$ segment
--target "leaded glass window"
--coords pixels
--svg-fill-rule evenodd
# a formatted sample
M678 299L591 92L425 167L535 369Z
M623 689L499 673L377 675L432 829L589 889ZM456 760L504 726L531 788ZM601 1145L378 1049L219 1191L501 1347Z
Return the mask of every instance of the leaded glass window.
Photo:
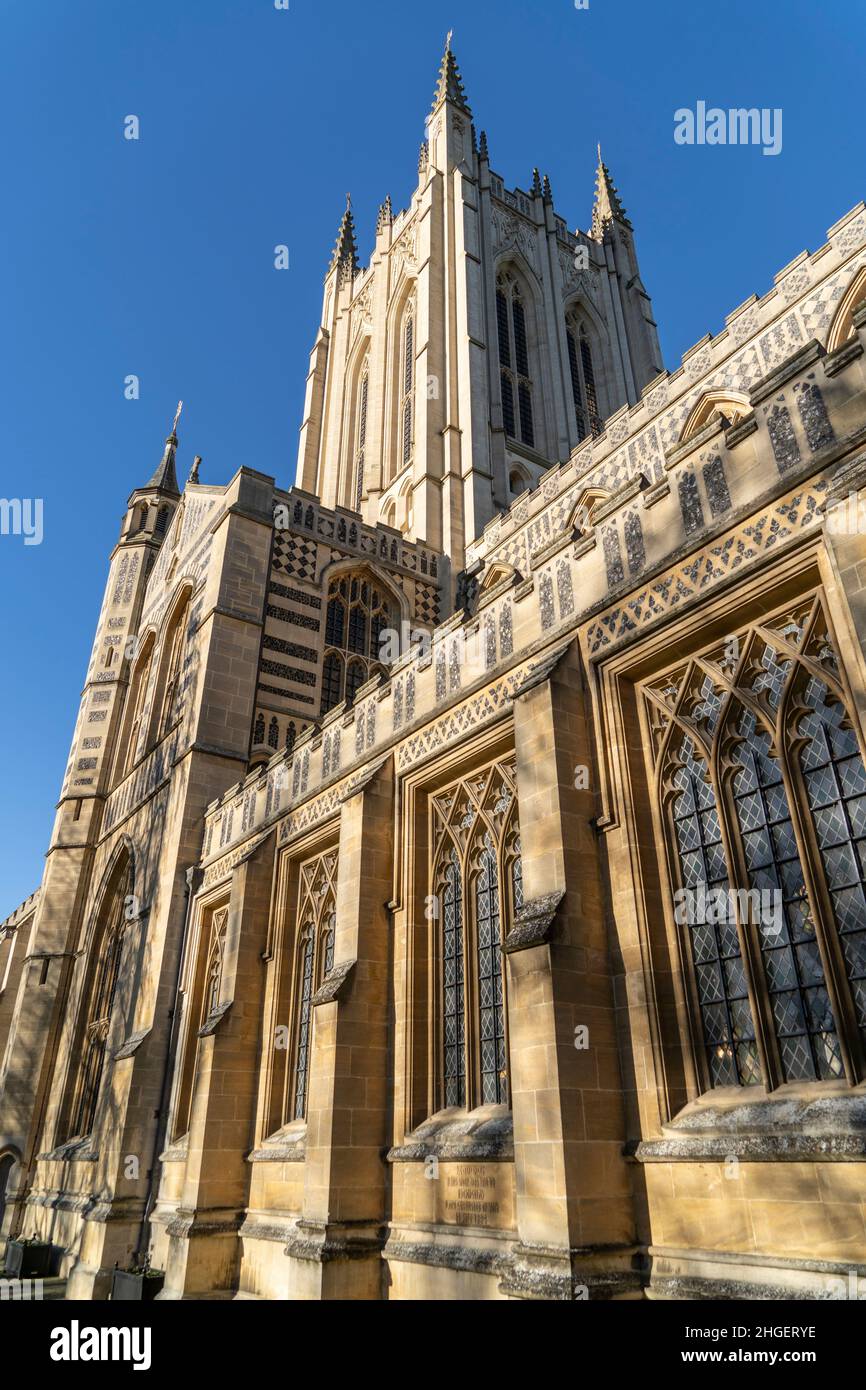
M862 1080L866 1021L866 771L822 598L817 595L721 641L643 686L654 780L668 836L668 859L687 998L703 1087L762 1082L769 1090L788 1082ZM754 1009L761 1016L762 1028L754 1028Z
M75 1064L65 1126L67 1138L88 1136L93 1127L104 1070L108 1036L116 999L124 940L125 914L125 898L130 886L129 859L123 855L112 875L99 909L88 961L75 1053Z
M396 625L395 606L381 585L366 571L358 571L351 574L340 574L329 583L325 622L325 638L326 650L323 664L321 710L322 715L345 699L351 702L357 691L380 667L379 662L382 634Z
M505 1037L498 873L496 853L490 835L486 833L475 880L475 917L478 964L479 1040L480 1051L481 1097L483 1103L501 1102L506 1099Z
M465 1103L465 1025L462 896L462 881L459 861L456 851L452 850L445 868L442 890L443 944L443 1032L445 1105L459 1106Z
M336 890L337 854L331 850L300 866L297 914L297 945L295 954L293 1068L291 1076L287 1078L286 1097L281 1121L305 1118L314 1038L314 1023L312 1001L315 991L333 967L336 929Z
M799 755L806 792L847 977L850 984L856 1024L862 1038L866 1038L866 856L866 772L855 732L849 723L845 708L833 695L824 681L811 675L803 695L808 711L799 722L799 732L808 739Z
M736 925L723 915L698 911L684 914L692 948L692 958L707 1066L713 1085L754 1084L760 1080L755 1037ZM670 808L681 886L696 893L703 884L708 898L717 890L728 891L729 883L715 798L705 760L699 757L693 740L684 735L672 751L672 796Z
M294 1119L305 1118L306 1112L307 1088L311 1023L311 1003L313 991L313 963L315 942L312 925L306 924L302 931L299 964L298 1029L295 1074Z
M434 1108L456 1106L471 1109L483 1104L508 1103L507 1018L502 940L515 911L522 903L522 877L513 762L507 760L493 764L437 793L431 800L435 912L434 965L439 1003L434 1025L439 1066L432 1098Z

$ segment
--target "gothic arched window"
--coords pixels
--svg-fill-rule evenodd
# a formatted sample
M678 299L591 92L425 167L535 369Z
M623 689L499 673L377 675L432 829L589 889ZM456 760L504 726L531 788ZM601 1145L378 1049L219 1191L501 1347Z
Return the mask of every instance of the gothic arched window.
M577 311L571 311L566 318L566 334L572 394L576 417L578 442L590 434L597 436L602 432L603 424L600 417L592 351L588 329Z
M701 1087L762 1082L768 1090L785 1083L863 1080L866 1007L866 773L823 604L818 595L712 647L685 664L643 686L668 855L684 981Z
M412 456L414 432L414 380L415 358L415 304L413 299L408 304L403 317L400 336L400 353L398 391L399 405L399 468L405 467L410 461Z
M337 856L335 851L328 851L300 868L297 945L295 954L293 1063L292 1072L288 1078L282 1122L305 1118L311 1059L313 1020L312 1013L312 996L333 967L336 924L336 888Z
M325 622L325 638L326 650L323 666L321 714L325 713L344 699L351 701L357 691L380 667L380 650L382 634L396 625L395 611L390 598L375 578L366 571L354 571L336 576L329 583Z
M188 1132L190 1126L201 1031L214 1013L220 1001L225 961L229 908L227 903L205 909L200 921L198 941L184 986L183 1040L178 1070L179 1082L174 1110L173 1133L175 1138L180 1138Z
M344 696L344 684L343 677L344 665L342 657L336 652L332 651L325 656L323 667L321 707L321 714L326 713L340 703Z
M126 727L121 741L118 767L120 776L124 776L134 764L144 721L144 713L152 665L155 643L152 633L147 639L134 667L127 700Z
M355 511L360 511L363 497L369 383L368 364L365 360L358 388L356 436L354 463L354 476L353 503Z
M182 700L182 662L189 616L189 593L186 598L180 603L164 635L161 680L162 696L156 735L160 739L169 731L180 715Z
M67 1138L88 1136L92 1129L104 1070L108 1036L117 992L126 920L125 909L130 886L130 862L127 854L123 854L105 891L98 913L88 960L77 1042L73 1050L76 1065L70 1096L66 1133Z
M438 1000L434 1031L438 1067L434 1094L436 1107L468 1107L508 1103L507 1020L502 940L514 912L522 903L522 873L516 811L514 764L509 761L494 763L431 797L433 855L430 869L436 906L434 963Z
M533 417L533 386L530 366L526 311L523 295L517 279L509 272L501 272L497 279L496 300L500 377L504 428L507 436L530 447L535 447L535 431Z

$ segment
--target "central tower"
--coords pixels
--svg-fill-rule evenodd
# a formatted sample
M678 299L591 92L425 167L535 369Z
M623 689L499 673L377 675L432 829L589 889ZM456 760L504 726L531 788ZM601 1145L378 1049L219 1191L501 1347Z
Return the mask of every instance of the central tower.
M299 451L297 484L326 503L360 512L368 525L384 522L450 556L455 572L463 565L465 547L497 512L569 454L585 435L600 432L604 417L637 397L662 366L651 303L641 283L631 227L599 152L591 230L571 232L555 210L550 180L534 169L530 191L508 190L490 165L486 135L478 139L449 35L418 161L418 181L409 206L395 217L389 196L380 206L369 266L359 268L352 208L348 201L324 284L321 322L311 357Z

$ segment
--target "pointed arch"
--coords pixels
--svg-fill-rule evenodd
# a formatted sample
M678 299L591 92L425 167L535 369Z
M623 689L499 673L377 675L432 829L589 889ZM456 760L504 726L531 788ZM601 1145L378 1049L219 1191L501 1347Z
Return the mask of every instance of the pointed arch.
M599 486L593 485L581 489L569 517L568 527L582 536L592 530L595 524L595 513L612 495L610 491Z
M675 889L675 914L699 1076L704 1086L764 1083L769 1090L786 1083L862 1080L866 1037L866 771L823 604L817 595L752 625L643 686L657 803L660 807L669 878Z
M747 394L726 390L712 390L703 393L693 407L683 427L680 437L680 443L686 442L693 437L715 417L719 417L729 425L737 424L753 410Z
M94 1128L107 1057L107 1046L116 1006L126 925L134 905L134 859L125 839L116 849L102 879L90 925L84 957L84 973L73 1043L70 1052L73 1068L68 1076L60 1126L64 1141L87 1138Z
M388 576L382 574L378 566L346 560L337 562L324 571L326 600L325 617L325 649L323 659L320 714L324 714L344 700L353 700L357 690L381 668L385 635L390 632L398 635L391 645L395 649L387 656L389 661L395 658L404 619L408 617L408 604L405 596Z
M578 444L585 438L601 434L608 404L605 393L607 350L607 334L597 312L581 296L572 296L564 305L564 324L568 379L570 384L570 394Z
M386 419L387 424L383 487L387 487L413 460L415 443L415 365L418 348L418 308L416 280L406 276L395 292L388 310L387 323Z
M149 628L140 642L132 667L128 688L115 768L115 781L124 778L135 764L138 748L146 726L146 710L156 644L156 629Z
M513 566L502 561L495 561L485 569L479 583L479 595L488 593L501 584L508 582L516 582L520 577L519 573Z
M842 298L832 322L827 341L827 353L833 352L854 336L853 314L856 308L866 301L866 264L855 273L849 286Z
M199 908L196 929L182 984L183 1027L177 1074L177 1087L172 1110L172 1135L175 1142L187 1134L190 1127L201 1036L205 1025L212 1020L220 1002L225 968L229 925L229 902L223 898L216 902L210 901Z
M344 427L344 441L339 503L355 511L360 511L364 491L370 397L370 352L371 336L368 329L362 329L352 349L347 367Z
M531 489L532 485L532 480L526 468L520 465L512 464L509 469L509 491L512 497L517 497L522 493Z
M160 638L157 674L151 708L148 745L163 737L173 725L181 712L183 692L182 674L193 585L190 580L181 583L169 607Z
M432 795L430 809L430 883L435 904L432 972L436 1010L433 1022L433 1050L438 1060L434 1088L435 1108L508 1104L506 988L502 945L507 927L522 900L522 880L513 760L506 757L486 766Z
M507 438L543 454L545 450L545 430L543 401L541 396L542 360L539 305L542 301L536 290L537 280L523 259L512 251L497 264L495 287L495 320L503 427Z

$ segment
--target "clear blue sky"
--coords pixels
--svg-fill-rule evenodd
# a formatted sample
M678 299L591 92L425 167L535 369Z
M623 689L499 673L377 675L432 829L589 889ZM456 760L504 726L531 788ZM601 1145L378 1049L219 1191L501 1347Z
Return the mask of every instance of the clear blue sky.
M667 366L754 291L769 289L773 274L804 248L823 244L826 229L865 194L862 110L866 10L861 0L594 0L581 12L571 0L399 3L395 0L292 0L286 13L266 0L0 0L0 165L5 205L0 224L0 381L3 445L0 496L44 498L44 541L37 547L0 535L3 677L0 686L0 919L38 885L113 543L127 496L155 467L178 397L186 402L180 430L180 470L201 453L204 481L225 481L244 463L291 483L309 351L320 308L321 283L348 189L353 193L362 262L369 254L378 203L390 191L396 211L408 203L445 34L450 27L477 128L488 132L492 166L512 186L528 187L533 164L550 173L557 209L571 225L588 226L598 139L634 225L643 278L653 297ZM673 112L701 99L711 105L783 108L783 151L675 146ZM122 381L131 372L142 380L139 401L125 401ZM276 243L290 247L290 270L272 268ZM123 139L124 117L140 117L140 141Z

